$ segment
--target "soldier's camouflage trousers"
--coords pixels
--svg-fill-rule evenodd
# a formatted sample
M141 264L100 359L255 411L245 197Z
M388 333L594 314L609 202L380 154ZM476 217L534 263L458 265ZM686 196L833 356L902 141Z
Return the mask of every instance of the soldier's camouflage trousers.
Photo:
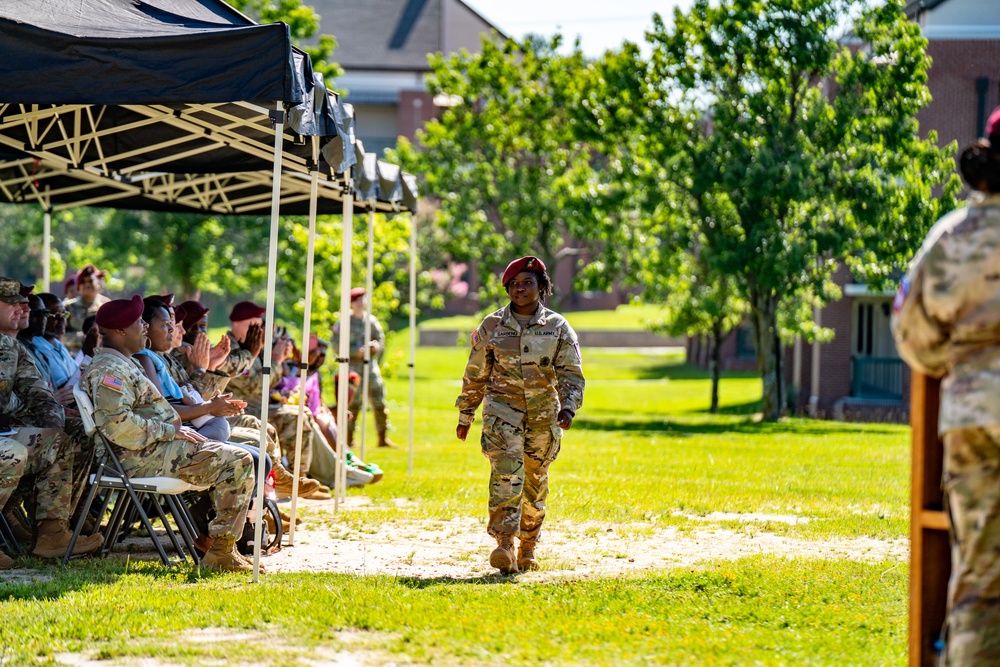
M178 478L195 486L210 487L210 494L215 516L209 525L209 537L238 540L242 534L254 482L253 458L249 452L234 446L212 441L198 443L176 440L168 445L163 459L141 458L138 453L120 449L116 449L126 473L131 477L163 475Z
M488 533L492 536L519 535L523 538L537 538L545 516L545 503L548 493L548 467L559 453L562 429L555 425L538 426L525 423L519 426L512 425L494 416L485 416L481 444L483 453L490 461Z
M4 506L23 475L34 475L36 501L35 520L69 520L72 498L73 452L69 437L61 430L30 427L17 427L17 434L0 437L0 507Z
M384 382L380 374L374 374L369 375L369 399L368 404L373 413L377 432L381 434L385 433L389 427L385 396L385 389ZM353 438L357 419L360 415L362 406L363 393L359 387L349 405L349 411L355 416L348 419L348 425L349 443ZM363 369L351 367L351 371L358 372L362 377Z
M231 427L229 440L243 444L259 444L261 423L259 418L253 415L244 414L225 418ZM276 460L280 462L280 455L278 447L278 436L275 428L268 423L266 451L273 464Z
M956 429L946 433L943 478L946 506L951 518L952 572L949 584L948 611L945 627L945 651L942 657L942 665L1000 665L1000 560L997 556L1000 552L1000 427Z
M295 468L295 446L298 420L300 408L298 404L271 404L269 407L268 420L275 430L281 451L288 461L287 469L292 472ZM300 470L303 475L308 474L312 461L312 420L311 411L306 407L306 417L303 426L303 436L301 446L301 459Z

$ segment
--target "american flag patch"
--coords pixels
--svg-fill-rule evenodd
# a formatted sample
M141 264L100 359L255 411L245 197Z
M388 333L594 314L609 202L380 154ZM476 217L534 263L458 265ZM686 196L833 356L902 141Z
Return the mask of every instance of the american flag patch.
M101 384L114 390L121 392L123 389L123 381L120 379L111 375L105 375L102 380Z
M470 338L472 347L476 346L480 340L480 336L478 328L473 331Z

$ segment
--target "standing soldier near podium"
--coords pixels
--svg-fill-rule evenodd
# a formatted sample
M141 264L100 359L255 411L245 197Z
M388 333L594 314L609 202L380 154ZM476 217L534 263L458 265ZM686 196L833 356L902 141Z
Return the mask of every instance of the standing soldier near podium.
M896 296L892 325L899 351L910 366L932 377L942 378L939 431L944 443L943 486L951 527L952 564L942 663L950 667L972 665L1000 665L1000 108L994 111L987 126L988 139L982 139L962 152L960 164L961 175L974 191L968 206L947 214L931 228Z

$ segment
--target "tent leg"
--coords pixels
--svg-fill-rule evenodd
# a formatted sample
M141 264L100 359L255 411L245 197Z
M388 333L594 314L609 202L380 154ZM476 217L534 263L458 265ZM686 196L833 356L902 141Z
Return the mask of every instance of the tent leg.
M319 168L319 138L315 136L312 139L312 156L313 166L311 177L306 277L305 281L305 301L301 347L299 397L299 412L296 430L295 451L295 462L293 468L293 483L290 512L290 526L288 536L288 546L294 546L298 493L298 483L303 473L301 469L301 456L306 404L305 388L308 377L309 348L311 329L311 312L313 285Z
M42 265L42 292L50 292L51 278L50 272L51 268L51 208L46 201L44 210L43 227L43 242Z
M410 356L409 365L409 433L408 456L408 475L412 478L413 468L414 427L415 377L416 321L416 218L410 213L411 230L410 234L409 301Z
M256 472L257 493L254 502L254 514L255 522L254 533L253 582L259 582L263 518L264 483L266 470L265 466L268 410L270 398L270 379L272 372L270 354L273 344L277 249L282 162L282 143L284 120L283 102L276 102L277 117L274 123L274 148L268 264L267 293L265 315L264 366L262 374L261 403L261 421L262 425L259 444L258 468Z
M371 364L371 350L367 344L371 336L371 324L370 317L366 317L364 324L364 340L366 344L364 354L364 361L362 381L362 403L360 419L360 457L363 462L366 456L366 422L369 399L369 388ZM375 218L374 201L371 201L368 219L368 228L366 278L366 291L369 305L366 314L370 316L373 290L373 251Z
M337 422L346 426L348 406L348 389L350 346L350 296L352 277L353 209L354 193L353 178L348 177L343 206L341 276L341 303L339 324L338 365L337 410ZM341 500L346 498L346 435L342 435L337 438L337 461L334 509L338 512Z

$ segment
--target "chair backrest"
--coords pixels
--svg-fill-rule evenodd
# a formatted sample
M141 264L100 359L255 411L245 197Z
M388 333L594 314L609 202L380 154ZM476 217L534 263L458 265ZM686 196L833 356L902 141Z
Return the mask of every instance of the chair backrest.
M87 436L93 436L96 430L96 426L93 415L94 407L90 397L81 387L80 383L74 386L73 392L77 407L80 414Z

